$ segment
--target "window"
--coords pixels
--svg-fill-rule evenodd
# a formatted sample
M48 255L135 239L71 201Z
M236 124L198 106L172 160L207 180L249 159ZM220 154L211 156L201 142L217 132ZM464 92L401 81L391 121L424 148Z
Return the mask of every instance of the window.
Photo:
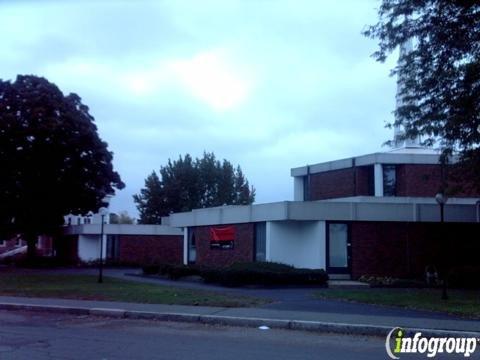
M119 239L117 235L107 235L106 248L106 258L109 260L118 260L119 258Z
M187 252L188 260L188 264L192 264L196 262L196 242L194 230L190 227L188 230L188 254Z
M386 196L396 196L396 166L394 165L383 165L383 195Z
M305 175L307 176L303 176L303 195L304 201L309 201L310 199L309 193L310 191L309 183L310 181L310 175Z
M374 167L373 165L367 167L367 177L368 185L367 194L370 196L374 196L375 194L375 182Z
M255 231L254 238L255 246L254 261L266 261L266 223L264 222L258 222L260 223L255 223Z

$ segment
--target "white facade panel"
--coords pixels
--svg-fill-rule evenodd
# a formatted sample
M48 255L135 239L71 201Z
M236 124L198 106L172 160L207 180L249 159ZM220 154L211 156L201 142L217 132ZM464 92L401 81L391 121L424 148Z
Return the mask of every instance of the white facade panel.
M86 262L91 261L98 260L100 256L100 235L79 235L78 240L78 253L79 259ZM103 256L105 256L106 250L106 237L104 234L103 249Z
M288 264L300 268L321 268L325 269L325 221L284 221L280 222L267 222L267 260Z
M378 197L383 197L384 193L383 184L383 168L382 164L378 163L374 165L374 188L375 196Z
M298 176L300 177L294 177L294 201L304 201L304 177L302 176Z

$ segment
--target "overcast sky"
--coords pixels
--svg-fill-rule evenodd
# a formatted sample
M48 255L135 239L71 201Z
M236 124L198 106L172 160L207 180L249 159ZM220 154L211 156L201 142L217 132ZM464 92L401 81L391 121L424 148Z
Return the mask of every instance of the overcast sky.
M188 153L199 158L205 149L240 166L257 191L257 203L293 199L293 184L289 168L384 150L382 143L392 137L391 131L383 126L392 119L396 80L388 75L396 60L394 55L386 64L378 64L370 57L377 43L360 35L364 25L376 23L378 0L248 0L230 1L226 0L118 1L111 0L43 1L0 0L0 78L13 80L17 74L33 74L45 77L59 86L64 93L76 92L90 108L102 137L114 153L114 166L128 186L112 200L112 211L127 210L132 216L137 214L131 195L140 190L147 175L171 158Z

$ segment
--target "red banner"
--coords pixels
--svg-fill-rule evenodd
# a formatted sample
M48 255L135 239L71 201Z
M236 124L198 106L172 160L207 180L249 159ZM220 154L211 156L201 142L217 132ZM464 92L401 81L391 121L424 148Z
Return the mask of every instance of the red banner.
M215 228L210 228L210 236L211 234L210 240L211 242L218 241L233 241L235 237L235 227L233 226L227 226L229 227Z

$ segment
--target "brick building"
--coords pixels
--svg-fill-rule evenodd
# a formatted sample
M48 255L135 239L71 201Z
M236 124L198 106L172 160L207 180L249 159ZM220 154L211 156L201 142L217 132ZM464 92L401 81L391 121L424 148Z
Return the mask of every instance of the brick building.
M71 262L81 261L86 262L98 260L100 256L100 246L102 246L102 258L114 262L126 264L141 264L150 262L181 263L183 258L183 233L181 229L158 225L116 224L104 224L102 232L101 223L89 223L77 225L69 225L64 228L64 235L55 242L55 251L58 256Z
M444 206L444 220L442 224L440 207L435 198L442 185L439 155L430 150L417 147L404 147L399 150L372 154L300 167L292 169L294 200L245 206L227 206L199 209L183 213L174 213L164 218L161 225L105 224L103 228L103 242L100 216L93 214L88 217L67 217L63 238L55 242L54 250L57 255L72 261L91 261L99 258L101 243L104 258L124 263L138 264L147 262L194 263L207 266L222 267L237 262L260 261L274 261L305 268L324 268L332 277L357 278L363 275L374 275L404 277L417 277L423 274L427 265L441 266L445 258L451 259L449 266L477 264L476 254L480 253L480 241L473 235L480 232L480 208L479 195L466 186L460 188L457 183L449 187L457 189L456 195L452 193ZM457 171L454 164L451 171Z
M183 229L183 262L215 266L223 266L240 261L275 261L307 268L325 268L329 274L339 277L356 278L362 275L378 275L402 277L422 276L427 265L441 266L446 251L452 265L477 264L475 256L480 250L480 241L472 234L479 233L480 208L479 195L466 186L450 196L444 207L444 220L442 224L440 207L435 198L442 185L439 155L427 149L405 147L396 151L372 154L291 169L294 185L294 201L242 206L225 206L172 214L164 219L164 225Z

